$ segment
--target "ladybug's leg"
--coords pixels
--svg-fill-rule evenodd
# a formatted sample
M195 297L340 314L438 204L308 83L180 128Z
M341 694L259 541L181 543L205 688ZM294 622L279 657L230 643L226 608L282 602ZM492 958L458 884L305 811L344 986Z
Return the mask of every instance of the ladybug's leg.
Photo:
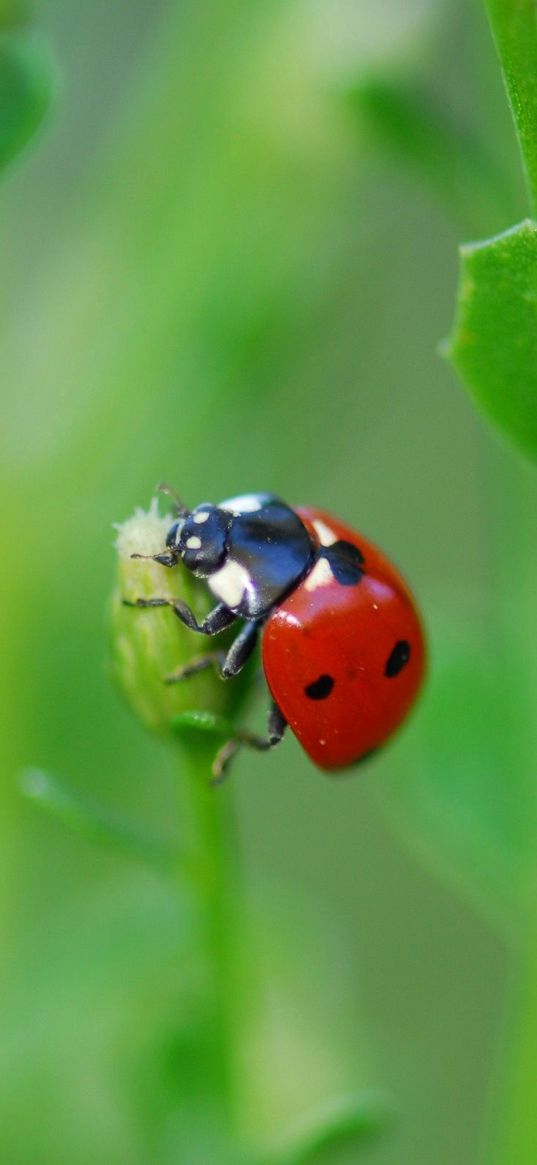
M191 662L174 673L165 678L165 683L172 683L179 682L208 667L215 666L222 678L226 679L236 675L241 671L250 657L255 647L259 631L259 624L255 622L247 622L234 640L226 654L218 652L207 653ZM217 607L212 614L216 613Z
M227 653L221 669L223 677L229 678L238 674L243 668L255 649L261 624L257 622L246 622L241 630L232 643Z
M164 683L170 685L180 682L209 668L214 667L221 674L223 665L225 658L225 653L216 651L206 653L193 659L188 663L176 671L164 677Z
M213 783L217 784L222 782L226 776L232 759L241 747L246 746L259 751L266 751L274 747L282 740L287 723L276 703L272 702L268 713L267 736L263 737L250 732L238 730L235 737L226 743L217 753L212 765Z
M142 608L170 606L177 616L189 629L205 635L214 635L231 625L237 617L224 603L218 604L200 623L188 605L180 599L175 600L162 598L145 599L140 598L134 601L123 600L123 605Z

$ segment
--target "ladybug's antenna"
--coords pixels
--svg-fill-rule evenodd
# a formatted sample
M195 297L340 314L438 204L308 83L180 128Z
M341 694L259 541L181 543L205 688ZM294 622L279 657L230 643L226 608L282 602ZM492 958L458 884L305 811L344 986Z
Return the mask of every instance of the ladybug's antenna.
M183 518L190 514L190 509L185 505L175 489L165 482L161 482L156 487L157 491L165 494L172 499L177 519L178 518Z
M165 566L170 567L176 565L177 561L177 556L170 553L166 553L150 555L147 555L139 553L132 553L130 556L131 559L141 559L153 561Z

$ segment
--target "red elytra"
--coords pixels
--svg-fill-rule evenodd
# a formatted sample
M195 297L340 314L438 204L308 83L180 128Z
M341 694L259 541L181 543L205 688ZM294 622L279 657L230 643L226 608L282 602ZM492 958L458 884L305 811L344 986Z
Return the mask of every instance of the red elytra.
M419 691L425 670L425 647L423 630L411 592L395 567L376 546L332 516L313 508L296 508L313 539L323 544L338 540L349 542L360 550L364 558L364 573L358 585L346 586L337 582L322 559L268 618L263 634L262 659L269 690L296 737L314 763L325 770L344 768L360 760L391 736L406 716Z

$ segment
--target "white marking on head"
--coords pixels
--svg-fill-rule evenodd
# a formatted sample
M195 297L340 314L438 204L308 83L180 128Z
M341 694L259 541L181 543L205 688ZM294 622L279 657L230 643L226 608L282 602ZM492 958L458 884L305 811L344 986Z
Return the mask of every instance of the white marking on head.
M312 523L322 545L327 547L334 544L338 539L336 534L320 519L313 519Z
M202 544L200 538L196 536L190 536L186 542L186 547L189 549L200 549Z
M306 590L313 591L320 587L329 585L335 580L327 558L320 558L317 562L302 584Z
M238 514L242 512L254 512L262 508L263 503L261 495L244 495L229 499L220 503L220 507L233 513Z
M245 592L250 583L250 574L244 566L230 559L225 565L207 579L208 586L216 597L232 609L239 606Z
M209 517L209 511L201 511L193 515L193 522L196 524L201 524L207 521Z

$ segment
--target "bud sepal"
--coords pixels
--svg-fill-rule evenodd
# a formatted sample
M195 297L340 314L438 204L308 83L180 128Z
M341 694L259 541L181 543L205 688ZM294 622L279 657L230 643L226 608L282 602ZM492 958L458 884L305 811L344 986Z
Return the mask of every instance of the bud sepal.
M154 498L148 511L137 509L131 518L117 526L118 584L113 596L111 614L111 667L113 678L137 716L147 728L164 736L184 738L191 733L210 733L222 740L234 733L234 719L245 698L250 668L231 680L222 680L215 668L210 667L176 683L165 682L167 678L206 654L223 651L233 639L233 630L211 638L191 631L177 617L171 607L139 608L134 605L138 599L163 598L172 602L179 599L188 605L200 622L214 604L203 580L196 579L180 562L170 569L150 557L164 552L172 519L159 513L157 502Z

